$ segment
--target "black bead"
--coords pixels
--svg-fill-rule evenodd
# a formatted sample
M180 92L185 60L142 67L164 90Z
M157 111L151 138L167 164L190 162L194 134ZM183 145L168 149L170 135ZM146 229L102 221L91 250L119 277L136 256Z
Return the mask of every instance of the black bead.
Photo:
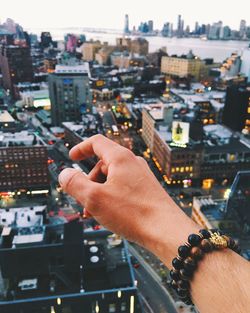
M235 242L234 246L232 248L233 251L237 253L238 249L239 249L239 245Z
M178 253L181 258L185 258L189 255L190 249L190 247L183 245L178 248Z
M204 237L202 238L208 239L212 236L211 235L208 230L204 229L202 229L198 232Z
M178 270L182 268L183 266L183 262L180 260L176 258L175 257L172 261L172 264L174 268Z
M234 249L236 243L235 242L230 236L229 238L229 243L228 247L231 249Z
M190 286L190 285L189 281L185 280L181 280L177 282L178 285L180 289L187 290L189 290Z
M193 275L193 271L189 269L181 269L180 271L180 275L181 279L186 280L187 280L191 279Z
M178 288L177 291L178 296L181 298L186 298L188 294L188 292L189 291L185 290Z
M188 272L189 271L193 273L196 268L197 268L197 264L195 262L191 263L185 263L184 261L184 270L185 268Z
M195 234L191 234L188 238L188 241L189 243L192 247L197 246L198 246L202 239L199 235Z
M177 281L180 277L179 272L175 270L171 270L170 272L170 276L173 280Z

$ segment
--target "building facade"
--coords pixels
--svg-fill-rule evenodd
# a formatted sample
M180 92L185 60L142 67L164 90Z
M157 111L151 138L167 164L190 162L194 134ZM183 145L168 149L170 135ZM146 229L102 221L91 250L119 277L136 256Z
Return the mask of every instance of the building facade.
M182 78L187 77L192 77L198 80L200 76L202 66L202 62L203 61L198 58L194 57L190 58L186 57L175 57L163 56L161 62L161 72L168 75Z
M225 125L236 131L242 131L248 135L250 132L250 87L242 87L235 85L237 86L232 86L227 88L226 99L222 120Z
M95 56L96 54L102 46L100 41L96 41L98 42L85 42L82 46L81 48L82 52L82 59L85 61L90 62L95 60Z
M205 188L210 189L215 183L222 184L231 182L237 173L237 172L249 169L250 165L250 155L248 142L229 129L221 125L213 124L204 126L198 131L202 133L202 137L190 136L195 129L193 129L195 123L188 123L178 122L182 128L180 134L186 134L187 138L186 142L180 143L175 141L173 134L173 124L171 124L171 120L167 121L163 116L159 108L151 106L149 110L146 106L142 114L142 136L152 155L153 160L168 185L201 185ZM185 126L189 130L184 130Z
M149 42L144 38L138 38L131 41L131 52L134 53L141 55L147 55L149 51Z
M26 47L22 47L11 45L12 46L4 45L0 45L0 66L3 77L3 86L5 89L9 89L12 94L14 94L14 85L23 82L32 82L34 76L33 72L32 61L30 52L30 48Z
M1 142L0 145L0 192L6 194L12 192L19 194L22 192L30 194L38 194L40 192L49 193L49 187L48 158L47 147L43 145L35 135L27 133L25 130L19 133L0 133Z
M85 65L77 65L73 66L67 65L57 65L55 72L49 75L49 91L51 102L51 108L52 124L56 126L60 126L62 122L71 121L81 121L81 113L91 110L92 97L90 92L88 66L84 64Z

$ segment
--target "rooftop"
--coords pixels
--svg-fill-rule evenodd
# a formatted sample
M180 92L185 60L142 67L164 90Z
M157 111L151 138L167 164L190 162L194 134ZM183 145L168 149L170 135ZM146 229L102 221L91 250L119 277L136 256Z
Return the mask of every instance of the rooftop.
M46 210L46 206L35 206L33 207L9 208L3 209L5 208L0 208L0 226L11 227L26 227L39 226L43 225L43 214Z
M61 64L56 65L55 72L53 73L58 74L73 74L77 75L82 74L88 74L89 78L90 77L90 73L89 64L86 62L82 63L84 64L69 65Z
M15 122L15 120L7 110L1 111L0 109L0 123L6 123Z
M28 146L39 145L43 144L42 140L33 133L28 132L30 131L22 130L24 131L14 133L6 132L0 132L0 147L22 146Z
M94 135L100 132L100 122L95 114L84 114L82 117L82 121L80 122L65 122L63 123L63 127L64 127L71 131L76 133L76 134L82 138L89 137L92 135Z

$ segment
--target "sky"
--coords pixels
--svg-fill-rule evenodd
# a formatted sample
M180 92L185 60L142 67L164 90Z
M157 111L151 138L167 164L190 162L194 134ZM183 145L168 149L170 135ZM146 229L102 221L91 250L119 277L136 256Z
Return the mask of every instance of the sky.
M207 24L221 20L226 25L238 30L241 19L245 19L250 26L250 0L239 0L235 1L225 0L211 0L207 1L195 0L181 0L177 1L161 0L91 0L93 1L75 0L1 0L0 11L0 21L3 22L8 17L13 19L25 28L39 28L84 27L124 29L124 18L125 14L129 14L130 27L137 26L143 21L154 20L154 28L162 29L163 24L168 21L173 23L176 28L177 15L181 13L185 22L185 26L190 25L192 30L196 21Z

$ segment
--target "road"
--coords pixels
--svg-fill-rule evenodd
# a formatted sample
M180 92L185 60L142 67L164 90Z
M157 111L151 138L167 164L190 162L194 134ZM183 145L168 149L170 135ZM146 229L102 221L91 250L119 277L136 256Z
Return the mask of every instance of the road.
M146 311L149 311L151 313L177 313L173 301L165 288L162 286L161 281L157 274L150 268L139 254L135 250L130 244L129 246L129 250L132 255L136 257L140 264L141 264L139 268L135 269L135 276L138 283L138 287L139 291L143 296L143 303L146 304Z
M156 313L176 313L176 311L170 301L167 297L165 293L160 286L152 277L146 270L143 266L140 266L139 268L135 270L135 276L138 282L138 287L140 292L143 296L147 302L151 309L151 312ZM149 307L146 311L150 311Z

